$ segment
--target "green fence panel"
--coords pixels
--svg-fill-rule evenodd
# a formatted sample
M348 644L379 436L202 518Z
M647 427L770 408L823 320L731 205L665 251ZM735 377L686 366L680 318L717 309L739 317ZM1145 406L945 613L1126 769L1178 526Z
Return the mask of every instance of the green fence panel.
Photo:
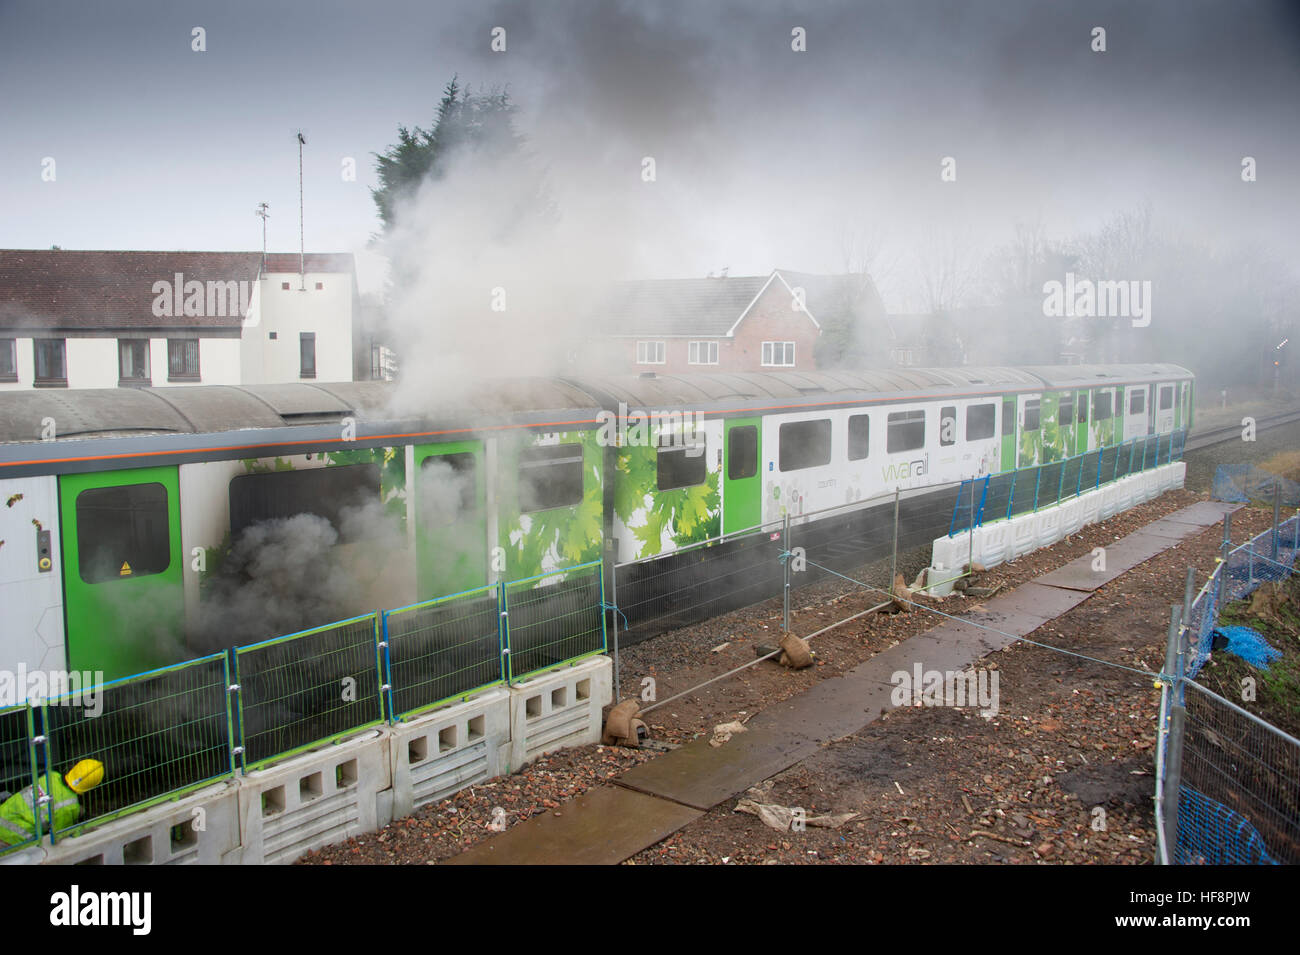
M384 721L378 641L379 616L377 612L234 650L242 765L245 771Z
M503 682L502 647L499 617L498 587L489 586L385 612L382 616L390 713L398 720L445 702Z
M606 645L602 564L596 561L568 569L559 574L542 575L510 583L503 587L509 681L513 682L535 673L605 651Z
M54 839L74 833L90 823L103 821L146 807L233 775L227 656L221 653L51 698L40 707L46 734L46 757L43 777L48 785L55 774L61 776L82 760L93 759L103 765L103 782L79 796L77 821L59 825L51 812L49 829Z
M30 825L9 816L0 817L0 855L38 843L45 828L44 810L39 805L38 783L34 739L33 713L30 707L22 705L0 710L0 788L4 793L0 800L6 802L12 798L27 801L32 808Z

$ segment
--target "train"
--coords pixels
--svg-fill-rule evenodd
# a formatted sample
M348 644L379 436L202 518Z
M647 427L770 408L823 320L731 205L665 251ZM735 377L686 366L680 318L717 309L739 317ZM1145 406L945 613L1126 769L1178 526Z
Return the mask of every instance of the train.
M826 509L1051 462L1139 437L1191 428L1194 375L1173 364L1119 364L483 379L411 408L398 383L362 382L7 392L0 396L0 596L5 609L0 671L92 673L107 681L364 612L472 590L498 581L543 580L590 561L650 562L706 543L721 550L784 518L814 524Z

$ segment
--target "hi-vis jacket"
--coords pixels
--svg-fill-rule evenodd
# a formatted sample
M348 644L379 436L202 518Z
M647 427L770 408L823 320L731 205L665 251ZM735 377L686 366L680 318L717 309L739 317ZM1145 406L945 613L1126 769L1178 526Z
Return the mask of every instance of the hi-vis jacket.
M10 797L0 807L0 842L16 845L33 839L36 832L35 813L44 811L44 807L36 804L45 795L44 786L29 787ZM66 784L60 774L50 775L53 822L55 829L62 830L74 824L79 817L80 808L77 796Z

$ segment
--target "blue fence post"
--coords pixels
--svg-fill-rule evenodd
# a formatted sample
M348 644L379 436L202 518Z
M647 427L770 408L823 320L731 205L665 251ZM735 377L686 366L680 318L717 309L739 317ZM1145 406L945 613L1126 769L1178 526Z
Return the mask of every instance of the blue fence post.
M508 611L505 581L498 581L498 633L502 656L503 664L502 670L505 675L507 686L511 686L513 681L512 664L510 657Z
M1065 458L1062 462L1059 475L1058 485L1057 504L1059 505L1063 491L1064 482L1065 464L1068 462L1069 458Z
M232 758L238 756L240 773L247 776L247 766L242 707L242 690L240 682L239 659L237 648L230 648L227 652L229 663L229 707L234 720L231 730L236 744L232 750Z
M1133 461L1135 456L1137 439L1134 439L1130 452L1130 460L1128 470L1129 474L1133 473Z
M236 770L236 757L242 755L242 750L239 746L239 731L233 698L235 691L232 680L234 661L234 649L230 648L223 652L223 678L226 689L225 698L225 709L229 757L228 764L229 770L233 777Z
M982 517L988 490L992 475L986 476L978 507L978 517L973 526L982 526Z
M948 535L949 539L954 536L956 520L960 507L962 492L966 482L964 478L960 483L958 490L950 523L950 527Z
M1042 465L1039 465L1036 472L1035 488L1033 506L1032 510L1036 512L1038 508L1039 491L1041 482Z
M392 685L390 649L389 645L388 610L382 610L380 620L380 627L381 637L379 647L381 651L380 663L381 667L380 680L381 699L386 701L388 722L391 724L395 722L394 717L395 712Z
M1112 476L1112 483L1118 478L1118 463L1120 459L1123 445L1122 441L1121 444L1117 446L1117 453L1116 453Z
M1014 493L1017 481L1018 470L1011 471L1011 477L1006 515L1006 519L1010 519L1012 515L1012 509L1014 498Z
M1104 446L1098 449L1098 460L1096 480L1095 482L1094 489L1099 488L1104 457Z

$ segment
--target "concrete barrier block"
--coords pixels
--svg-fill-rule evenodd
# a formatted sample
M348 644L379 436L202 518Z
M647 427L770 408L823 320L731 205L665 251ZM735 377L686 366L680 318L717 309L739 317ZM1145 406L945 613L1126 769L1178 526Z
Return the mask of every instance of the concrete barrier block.
M493 688L465 702L457 703L390 728L390 756L393 774L391 818L402 818L426 803L440 800L466 787L501 775L506 767L500 752L509 743L511 730L510 693L506 688Z
M34 845L26 848L8 853L0 857L0 865L34 865L44 863L46 856L46 847L42 845Z
M1172 473L1172 487L1181 488L1184 486L1185 480L1186 464L1180 460L1169 465Z
M380 828L379 794L391 788L389 730L384 728L298 756L269 768L248 773L240 779L239 808L244 864L289 863L307 852Z
M1037 546L1036 537L1037 515L1030 513L1013 518L1010 522L1010 540L1011 558L1015 559L1034 550Z
M1097 515L1099 521L1105 520L1117 513L1118 489L1115 484L1110 484L1099 489L1100 499Z
M1144 496L1144 500L1152 500L1162 492L1163 476L1155 469L1143 473L1142 478L1142 484Z
M1035 516L1035 538L1039 547L1049 546L1059 540L1061 536L1061 513L1060 504L1038 511Z
M221 864L240 848L238 781L232 780L208 787L175 800L151 807L49 845L44 860L46 864L77 865L81 864L108 865Z
M1080 528L1097 522L1101 519L1100 510L1104 495L1104 489L1095 489L1082 494L1079 499L1080 513Z
M1082 526L1084 509L1082 498L1073 498L1063 502L1059 505L1060 515L1060 531L1062 539L1078 532Z
M609 657L600 656L571 667L542 674L515 685L510 691L511 743L509 771L513 772L532 760L558 749L598 742L602 733L602 710L612 699L612 662Z
M970 549L970 531L965 531L953 537L945 536L934 540L932 550L932 558L930 565L936 568L960 568L967 562Z
M976 548L976 559L985 566L990 568L998 565L1010 559L1010 545L1009 522L1004 520L977 529Z

